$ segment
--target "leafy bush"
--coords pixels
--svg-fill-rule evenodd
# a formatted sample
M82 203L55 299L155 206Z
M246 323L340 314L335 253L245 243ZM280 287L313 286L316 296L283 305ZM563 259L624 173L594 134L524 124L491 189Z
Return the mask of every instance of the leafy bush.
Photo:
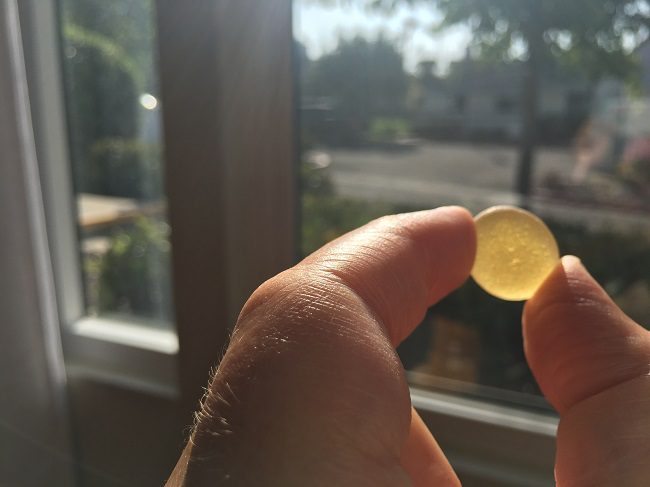
M307 163L303 163L301 167L302 211L301 246L302 255L307 255L339 236L381 216L407 210L392 204L380 202L370 202L338 197L334 194L333 185L327 168L316 168Z
M138 98L141 88L143 76L139 68L125 51L112 40L97 33L86 30L80 26L69 23L64 27L64 68L66 76L66 89L68 116L70 126L71 148L76 188L80 192L100 193L97 183L96 173L101 171L92 167L93 161L91 155L93 148L99 141L107 139L122 139L131 140L136 136L138 125Z
M368 137L371 142L392 142L409 135L409 124L407 120L396 118L376 118L371 121Z
M88 187L92 188L92 192L105 195L125 197L140 199L153 199L160 198L163 193L163 181L161 163L162 156L159 144L148 144L135 139L121 139L103 139L96 142L90 150L89 166L87 176Z
M98 309L99 313L114 312L133 314L145 317L169 320L172 314L170 299L171 294L170 257L170 247L168 239L168 226L162 222L142 217L133 223L116 229L111 239L110 249L103 257L100 263L100 276L98 298Z
M395 207L386 203L372 203L343 198L310 194L304 194L303 199L302 251L302 255L308 255L333 239L370 221L381 216L397 212Z

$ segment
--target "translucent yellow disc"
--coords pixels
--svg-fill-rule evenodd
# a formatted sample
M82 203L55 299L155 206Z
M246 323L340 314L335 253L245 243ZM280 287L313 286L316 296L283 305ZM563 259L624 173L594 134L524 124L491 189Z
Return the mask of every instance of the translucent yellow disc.
M483 211L475 217L477 236L477 251L475 263L471 274L475 281L487 292L501 299L512 301L518 301L530 298L556 265L559 259L558 246L551 232L541 219L529 212L515 207L503 206L496 206Z

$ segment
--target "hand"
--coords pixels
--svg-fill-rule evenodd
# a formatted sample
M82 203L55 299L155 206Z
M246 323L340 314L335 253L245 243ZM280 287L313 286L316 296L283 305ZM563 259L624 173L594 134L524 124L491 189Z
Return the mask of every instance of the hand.
M460 285L469 275L475 252L475 236L472 216L461 208L444 208L382 218L342 237L262 285L243 308L228 349L209 388L190 441L167 485L376 486L456 486L460 483L428 429L410 405L408 386L394 348L417 327L428 307ZM647 376L650 360L650 339L647 332L623 315L574 258L565 258L527 305L524 314L525 352L542 390L561 415L556 473L559 486L646 485L650 475L650 382Z

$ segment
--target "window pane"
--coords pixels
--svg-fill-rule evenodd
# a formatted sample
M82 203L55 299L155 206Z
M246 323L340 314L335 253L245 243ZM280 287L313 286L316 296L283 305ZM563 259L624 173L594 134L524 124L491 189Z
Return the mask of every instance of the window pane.
M161 124L156 63L153 0L60 0L60 20L70 146L78 213L79 234L87 313L149 322L158 326L169 326L172 318L170 284L169 246L163 187Z
M300 0L295 2L296 55L300 68L300 115L303 222L302 251L307 254L338 235L380 215L452 204L464 205L475 213L494 204L527 205L548 223L558 239L562 254L577 254L627 313L642 323L650 323L650 47L645 21L650 15L648 2L631 2L625 9L607 11L611 2L589 0L566 2L522 1L523 8L498 8L504 2L437 2L381 1L319 2ZM547 407L524 359L520 320L523 303L510 303L491 298L471 281L430 310L421 326L398 350L413 383L542 408ZM479 3L495 7L478 10Z

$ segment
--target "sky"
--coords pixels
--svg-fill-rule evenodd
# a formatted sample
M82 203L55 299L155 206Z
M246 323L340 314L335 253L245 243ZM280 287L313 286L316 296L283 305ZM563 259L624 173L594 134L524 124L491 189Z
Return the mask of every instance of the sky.
M468 28L462 26L446 29L444 33L433 33L432 28L441 20L441 15L430 6L403 6L390 15L369 11L357 5L343 8L337 5L323 5L312 0L295 0L294 5L294 35L305 47L311 60L335 49L339 38L348 38L360 35L370 38L375 38L381 33L396 42L404 57L405 69L414 73L418 62L425 60L432 60L438 63L438 72L442 74L446 71L450 63L463 58L471 35Z
M328 4L318 0L294 0L294 35L305 47L311 60L335 49L339 38L349 38L359 35L368 38L375 38L381 33L395 41L399 51L403 54L405 70L414 73L419 61L437 61L437 73L442 75L446 73L450 63L463 58L468 44L471 38L471 32L467 26L459 26L446 29L442 32L434 33L432 28L440 22L441 15L432 4L402 5L392 14L383 13L360 6L362 0L346 0L347 6L341 7L342 0L330 0ZM623 36L623 44L631 52L638 44L640 40L629 34ZM514 43L511 53L515 58L523 54L523 46Z

